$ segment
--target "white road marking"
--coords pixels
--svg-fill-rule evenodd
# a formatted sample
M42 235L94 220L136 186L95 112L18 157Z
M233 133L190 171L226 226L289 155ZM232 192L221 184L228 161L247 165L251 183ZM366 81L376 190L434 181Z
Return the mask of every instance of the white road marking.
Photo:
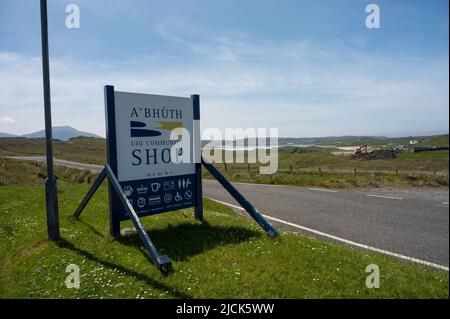
M230 207L240 210L245 211L245 209L243 207L232 204L225 202L209 197L208 197L209 199L218 203L223 204Z
M309 188L310 190L317 191L329 192L334 193L338 193L338 191L334 190L325 189L317 188Z
M294 186L292 185L274 184L265 184L257 183L239 182L231 181L232 184L248 185L253 186L264 186L277 187ZM214 179L202 179L206 182L218 182Z
M371 194L367 194L368 197L372 197L385 198L398 200L402 200L404 198L398 197L389 196L381 195Z
M349 240L329 234L316 230L303 226L292 223L284 220L273 217L268 215L262 214L266 218L273 221L306 231L315 234L325 237L357 247L390 256L416 263L428 266L447 271L449 271L449 267L426 261L403 255L374 247L368 245L362 244ZM208 197L210 199L214 201L239 210L245 211L245 209L239 206L235 205Z
M445 205L449 205L449 202L443 202L440 204Z

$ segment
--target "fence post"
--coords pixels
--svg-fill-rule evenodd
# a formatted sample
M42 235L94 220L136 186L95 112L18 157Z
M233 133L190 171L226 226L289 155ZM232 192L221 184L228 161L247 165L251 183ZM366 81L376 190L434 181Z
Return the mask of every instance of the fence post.
M224 162L224 168L226 172L227 170L227 164L228 163Z
M357 169L355 167L354 169L354 173L356 176L357 173Z
M398 174L398 169L396 169L395 172L395 176L399 175Z
M321 173L321 167L318 168L319 173Z
M292 173L293 172L293 168L291 164L290 166L290 172Z
M250 174L250 164L248 162L248 171Z

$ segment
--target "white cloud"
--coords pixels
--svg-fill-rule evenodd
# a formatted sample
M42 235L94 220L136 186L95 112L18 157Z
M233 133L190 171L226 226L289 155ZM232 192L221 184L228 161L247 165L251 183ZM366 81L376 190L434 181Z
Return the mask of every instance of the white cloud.
M12 118L8 117L2 117L1 119L0 117L0 122L10 124L15 122L16 121Z
M256 42L242 36L232 39L223 37L203 42L194 42L185 40L168 32L166 25L160 25L158 31L162 37L179 48L179 56L170 56L159 53L152 56L135 56L123 61L109 61L89 62L70 59L51 59L53 125L70 125L104 136L103 85L114 84L117 90L187 96L194 93L201 94L203 127L278 127L281 136L307 136L353 134L380 134L387 132L444 127L448 127L448 60L436 61L423 59L385 58L362 54L347 47L341 43L324 48L305 41L279 42ZM0 51L0 97L0 110L8 110L8 115L16 120L16 135L44 128L40 58Z

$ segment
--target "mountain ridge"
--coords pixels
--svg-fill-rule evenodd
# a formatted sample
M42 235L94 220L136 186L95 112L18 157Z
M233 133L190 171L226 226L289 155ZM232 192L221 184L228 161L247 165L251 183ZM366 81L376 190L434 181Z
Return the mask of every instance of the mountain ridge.
M54 126L52 129L53 140L54 139L65 141L78 136L88 137L103 138L93 133L78 130L70 126L64 125L66 126ZM12 137L33 138L45 138L45 130L40 130L31 133L20 135L15 135L7 133L0 132L0 137L9 137L14 138Z

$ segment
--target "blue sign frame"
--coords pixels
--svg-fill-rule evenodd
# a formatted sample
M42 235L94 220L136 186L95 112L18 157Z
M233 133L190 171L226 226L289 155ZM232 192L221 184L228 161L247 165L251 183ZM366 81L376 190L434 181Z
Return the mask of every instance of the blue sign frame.
M104 86L105 102L107 150L107 163L100 173L74 213L74 217L78 219L82 211L106 177L108 177L109 195L110 229L111 235L120 238L120 221L131 220L143 242L155 265L164 275L173 271L170 258L164 255L160 255L140 221L140 217L190 207L195 207L195 218L203 222L202 191L202 181L201 170L202 164L259 225L264 229L269 236L274 237L279 234L273 227L245 197L211 164L201 157L195 150L195 143L201 143L200 136L196 136L197 130L193 129L193 158L195 167L194 174L165 177L147 178L121 182L117 179L118 171L115 102L114 86ZM159 202L152 201L153 208L143 209L133 198L132 193L141 191L147 193L150 188L152 196L171 194L172 197L175 192L184 191L184 196L188 190L192 194L180 199L176 205L168 201L161 205L162 196L159 196ZM193 120L200 120L199 95L191 95L193 110ZM135 123L130 121L130 135L132 136L131 129ZM163 186L168 185L166 190Z
M119 182L124 192L135 211L138 216L142 217L186 208L195 207L195 218L203 221L202 194L201 162L198 158L195 164L195 173L193 174L164 177L165 176L151 178L145 177L141 179L132 181ZM118 176L116 124L114 87L108 84L104 89L106 120L107 162L115 176ZM115 237L120 237L120 222L130 219L129 216L111 182L109 180L109 197L110 227L111 235ZM193 120L200 120L200 104L198 95L192 95L191 98L193 102ZM199 139L195 142L201 143L199 136L193 136L194 139Z

